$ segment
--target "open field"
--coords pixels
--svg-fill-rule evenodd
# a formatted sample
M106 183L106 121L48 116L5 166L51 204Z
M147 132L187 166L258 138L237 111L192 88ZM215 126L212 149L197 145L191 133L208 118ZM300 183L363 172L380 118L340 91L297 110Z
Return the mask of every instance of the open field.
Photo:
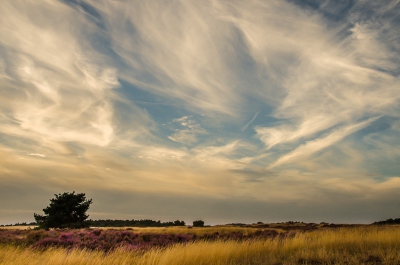
M161 247L157 246L144 250L132 250L122 246L112 251L91 250L75 248L69 249L48 247L39 249L20 245L2 244L0 248L0 264L121 264L185 264L189 265L206 264L220 265L225 264L337 264L385 264L396 265L400 264L400 228L387 226L362 226L364 227L324 228L312 231L283 233L273 237L255 237L251 239L210 239L190 240L185 243L178 243Z
M37 227L38 226L2 226L4 227L0 227L0 229L7 230L24 230L33 229Z
M199 227L179 227L181 226L173 227L131 227L109 228L110 227L103 228L99 228L101 229L110 230L108 229L126 230L130 230L135 233L139 233L141 234L145 233L164 234L185 234L189 233L198 235L199 236L206 234L212 234L216 233L221 234L230 234L239 232L246 235L255 231L260 230L271 230L279 232L284 232L284 230L279 228L266 228L248 227L244 227L230 226L225 225L221 226Z

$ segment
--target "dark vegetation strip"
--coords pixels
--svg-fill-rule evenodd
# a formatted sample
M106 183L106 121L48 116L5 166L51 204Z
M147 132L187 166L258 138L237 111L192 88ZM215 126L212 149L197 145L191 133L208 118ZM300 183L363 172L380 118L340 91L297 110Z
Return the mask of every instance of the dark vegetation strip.
M185 222L180 220L163 222L159 220L157 221L149 219L145 219L135 220L136 219L128 220L113 220L109 219L91 220L91 219L84 222L89 226L96 227L163 227L182 226L186 226ZM39 224L35 222L28 223L24 222L22 223L17 223L13 225L12 224L8 225L0 225L1 226L34 226Z
M137 227L159 227L180 226L185 226L185 222L183 221L177 220L173 222L172 221L166 222L157 221L148 219L137 220L131 219L133 220L113 220L107 219L105 220L88 220L88 222L91 226L100 227L122 227L126 226Z
M391 225L400 224L400 218L393 219L391 218L384 221L380 221L372 223L374 224L377 225Z

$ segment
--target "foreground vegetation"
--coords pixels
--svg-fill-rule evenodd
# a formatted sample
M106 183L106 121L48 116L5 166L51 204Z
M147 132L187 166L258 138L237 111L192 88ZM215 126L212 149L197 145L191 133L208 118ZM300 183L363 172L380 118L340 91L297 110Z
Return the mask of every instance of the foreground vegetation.
M209 239L192 240L182 243L171 244L163 247L157 246L144 250L132 250L121 246L112 251L93 250L74 248L37 248L7 244L0 245L0 264L121 264L185 264L189 265L208 264L220 265L225 264L339 264L391 264L396 265L400 264L400 227L380 226L366 226L355 228L337 228L319 229L315 231L282 233L287 236L277 236L236 239Z
M56 248L98 250L105 252L113 251L119 248L142 251L157 248L170 246L179 243L188 243L196 241L203 241L232 240L241 241L275 237L279 235L286 236L286 234L279 234L277 231L270 229L239 228L235 227L193 228L182 227L178 228L144 228L132 230L132 228L118 229L68 229L38 230L12 230L8 229L0 230L0 244L18 246L29 247L36 249L43 250L50 247Z

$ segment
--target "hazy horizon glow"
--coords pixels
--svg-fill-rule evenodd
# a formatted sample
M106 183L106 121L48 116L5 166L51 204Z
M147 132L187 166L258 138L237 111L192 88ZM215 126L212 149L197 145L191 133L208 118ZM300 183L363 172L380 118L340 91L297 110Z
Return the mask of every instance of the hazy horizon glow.
M300 221L313 222L371 222L400 215L400 1L305 1L295 0L205 1L45 0L41 1L5 0L0 7L0 203L0 224L33 221L33 212L40 213L54 193L69 191L83 192L94 201L88 213L92 219L120 219L203 220L207 223Z

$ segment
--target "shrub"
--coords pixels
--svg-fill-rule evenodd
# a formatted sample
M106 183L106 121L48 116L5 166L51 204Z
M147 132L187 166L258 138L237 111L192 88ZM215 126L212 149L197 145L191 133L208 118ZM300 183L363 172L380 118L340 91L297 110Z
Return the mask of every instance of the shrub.
M204 227L204 221L200 220L195 220L197 221L193 221L193 227Z

